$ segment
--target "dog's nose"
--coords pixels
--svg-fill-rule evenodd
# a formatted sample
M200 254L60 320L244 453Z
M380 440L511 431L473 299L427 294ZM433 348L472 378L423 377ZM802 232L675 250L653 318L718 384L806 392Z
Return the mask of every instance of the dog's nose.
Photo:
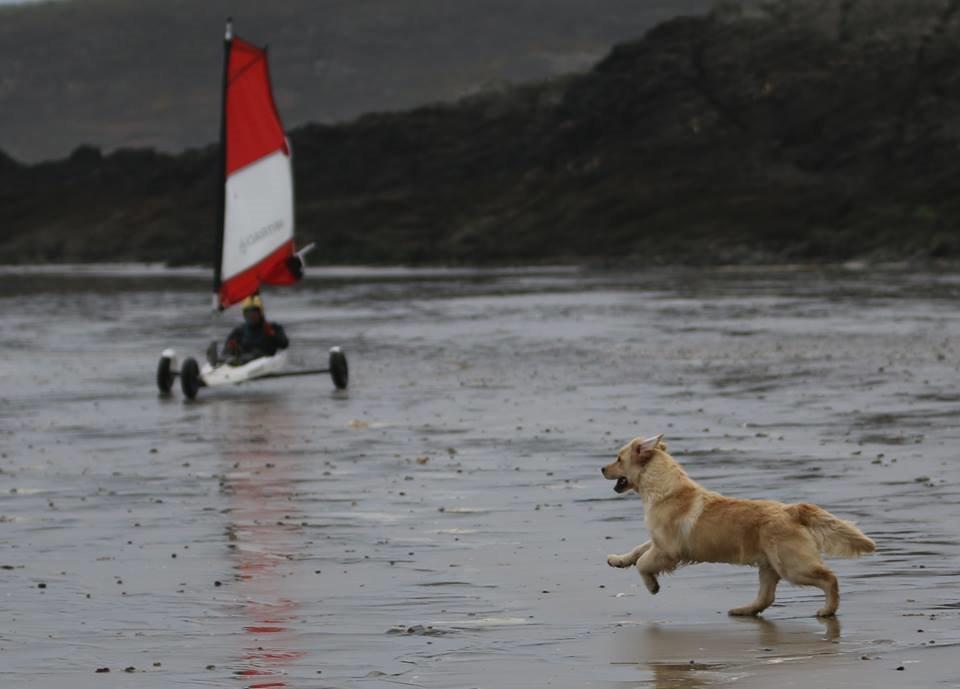
M601 467L601 473L604 478L606 478L606 467Z

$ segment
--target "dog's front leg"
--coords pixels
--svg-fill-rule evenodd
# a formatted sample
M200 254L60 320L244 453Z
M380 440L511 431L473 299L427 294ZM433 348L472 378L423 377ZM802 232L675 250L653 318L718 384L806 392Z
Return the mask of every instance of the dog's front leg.
M668 572L673 570L677 564L676 560L657 548L656 545L651 545L641 557L637 561L636 566L647 588L651 594L658 594L660 587L656 575L662 572Z
M628 553L621 555L614 554L608 555L607 560L608 565L612 567L625 568L630 567L637 563L638 559L652 546L652 541L648 541L638 546Z

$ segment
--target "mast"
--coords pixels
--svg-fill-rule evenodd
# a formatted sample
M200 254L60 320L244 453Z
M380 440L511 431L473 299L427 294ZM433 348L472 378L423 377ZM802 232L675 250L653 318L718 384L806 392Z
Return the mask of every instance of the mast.
M222 311L223 307L220 301L219 294L222 278L223 248L225 221L226 176L226 132L227 110L227 95L230 54L233 39L232 18L228 17L226 23L224 45L224 57L221 96L220 150L219 163L219 183L217 213L217 238L214 256L213 306L215 310Z

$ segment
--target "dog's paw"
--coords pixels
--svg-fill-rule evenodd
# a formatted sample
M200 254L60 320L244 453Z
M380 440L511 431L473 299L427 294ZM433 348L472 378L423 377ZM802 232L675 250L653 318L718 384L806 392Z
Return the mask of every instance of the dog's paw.
M827 618L836 618L836 610L830 610L826 608L821 608L823 609L818 610L816 614L817 617L822 619Z
M757 616L760 611L755 608L751 606L744 606L746 607L735 608L728 611L728 615L733 616Z
M607 556L607 564L612 567L621 568L625 568L631 566L631 563L626 562L622 556L613 554Z
M647 589L653 595L655 595L659 592L660 588L659 582L655 576L650 574L642 574L643 579Z

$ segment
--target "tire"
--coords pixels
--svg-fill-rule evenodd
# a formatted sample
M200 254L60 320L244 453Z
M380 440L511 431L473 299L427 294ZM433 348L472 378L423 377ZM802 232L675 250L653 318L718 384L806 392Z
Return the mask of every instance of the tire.
M335 347L330 350L329 359L329 366L331 377L336 388L341 390L346 388L348 384L349 374L347 360L345 355L339 347Z
M157 368L156 376L156 380L159 391L164 394L168 394L172 387L175 377L172 368L172 362L170 357L165 356L160 358Z
M185 397L191 400L195 399L201 384L199 372L199 367L195 359L191 358L187 358L182 364L180 373L181 387L183 393Z

